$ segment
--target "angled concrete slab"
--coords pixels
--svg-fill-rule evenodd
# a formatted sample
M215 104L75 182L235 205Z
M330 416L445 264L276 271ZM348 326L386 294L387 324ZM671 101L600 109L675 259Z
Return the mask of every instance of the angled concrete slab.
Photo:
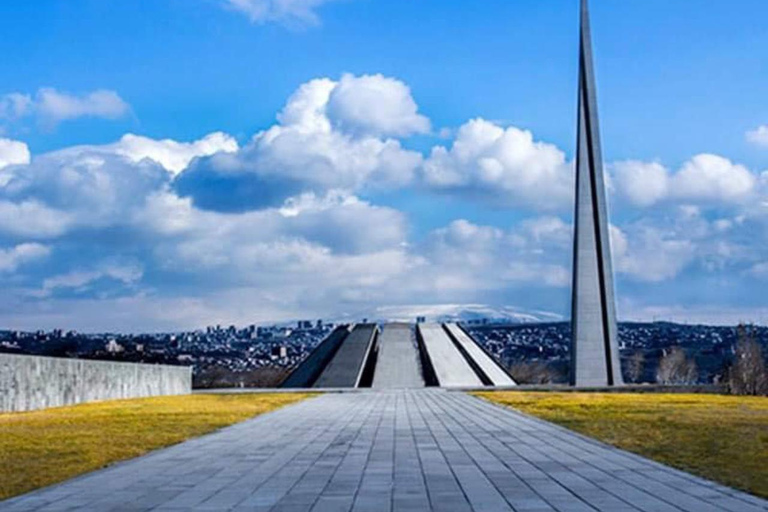
M344 325L338 327L312 351L307 358L298 365L291 373L282 384L281 387L288 388L307 388L312 387L327 365L350 332L350 326Z
M515 386L516 382L512 378L487 352L458 325L454 323L445 323L445 328L454 339L458 343L486 377L493 386Z
M379 337L378 352L372 388L418 388L426 386L422 375L421 366L412 326L408 324L391 323L384 326Z
M356 387L360 384L368 357L372 349L378 327L374 324L357 324L342 342L333 357L313 385L317 388L333 388Z
M483 386L483 383L464 356L449 337L440 324L418 324L417 328L419 333L430 365L441 387L474 387Z

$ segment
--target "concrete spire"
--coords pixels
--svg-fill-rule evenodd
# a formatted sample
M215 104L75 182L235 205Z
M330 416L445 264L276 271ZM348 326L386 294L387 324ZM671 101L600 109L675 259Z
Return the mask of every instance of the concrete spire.
M572 301L572 343L571 384L579 386L594 386L619 385L623 384L618 350L615 299L609 233L609 227L598 121L595 79L593 66L588 4L587 0L581 0L581 18L577 156L576 161L576 195Z

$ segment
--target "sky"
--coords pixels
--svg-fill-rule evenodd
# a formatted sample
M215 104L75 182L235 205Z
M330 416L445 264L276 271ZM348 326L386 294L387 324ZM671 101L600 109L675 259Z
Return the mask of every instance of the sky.
M544 311L569 317L577 77L578 6L576 0L419 0L42 0L0 3L0 323L0 328L154 331L368 314L381 308L446 304L474 304ZM590 1L619 319L713 323L768 322L768 29L768 4L761 0Z

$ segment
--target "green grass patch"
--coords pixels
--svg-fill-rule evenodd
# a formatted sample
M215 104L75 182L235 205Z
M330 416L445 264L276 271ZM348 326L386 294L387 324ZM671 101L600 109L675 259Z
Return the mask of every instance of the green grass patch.
M136 457L153 450L175 444L301 400L311 395L294 393L268 394L190 395L100 402L21 413L0 413L0 500L68 479L77 475L104 467L115 462Z
M618 447L683 470L768 499L768 398L694 394L486 392L478 392L476 396L508 406L560 425Z

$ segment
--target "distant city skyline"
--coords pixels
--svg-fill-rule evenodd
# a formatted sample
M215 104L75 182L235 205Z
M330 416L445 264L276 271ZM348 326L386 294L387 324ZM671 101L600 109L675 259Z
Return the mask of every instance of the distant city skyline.
M569 315L576 116L578 2L567 0L447 4L440 2L213 0L201 2L157 1L144 5L44 0L33 5L17 2L0 5L4 65L0 76L0 328L146 332L310 318L337 318L377 309L462 304ZM620 321L662 319L707 323L767 322L768 304L762 291L768 284L768 100L766 4L755 0L698 2L649 0L591 1L591 10L619 316Z

